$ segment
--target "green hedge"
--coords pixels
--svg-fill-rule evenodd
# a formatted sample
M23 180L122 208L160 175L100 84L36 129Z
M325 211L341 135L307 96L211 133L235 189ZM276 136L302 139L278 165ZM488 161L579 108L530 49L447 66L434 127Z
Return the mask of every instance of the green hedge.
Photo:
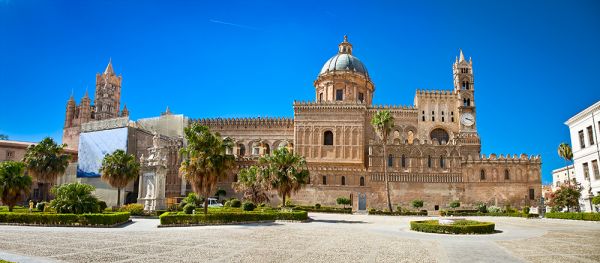
M186 224L221 224L225 223L248 222L263 221L286 220L290 220L303 221L308 219L307 212L305 211L279 212L266 212L255 211L251 212L229 212L209 213L205 215L201 213L192 215L172 212L168 212L161 215L160 218L161 225Z
M536 218L540 216L537 214L525 214L520 212L508 213L495 213L487 212L489 213L475 212L451 211L445 211L444 210L440 211L440 216L498 216L513 217L517 217Z
M397 211L393 212L389 212L377 210L371 210L367 213L370 215L382 215L401 216L427 216L427 212L426 210L422 210L417 212L409 211L405 211L399 212Z
M332 213L351 214L353 209L349 208L343 208L329 207L325 207L321 206L320 208L317 208L313 206L296 206L295 209L298 210L310 212Z
M66 214L44 213L8 213L2 212L0 215L0 223L29 224L52 225L73 225L96 226L107 226L125 222L129 220L130 214L126 212L94 214Z
M566 219L577 220L596 221L600 221L600 213L596 213L576 212L549 212L545 214L546 219L547 218Z
M453 224L449 225L440 225L437 220L428 220L424 221L410 221L411 230L423 232L433 233L454 234L485 234L494 233L495 228L495 224L491 222L482 222L467 220Z

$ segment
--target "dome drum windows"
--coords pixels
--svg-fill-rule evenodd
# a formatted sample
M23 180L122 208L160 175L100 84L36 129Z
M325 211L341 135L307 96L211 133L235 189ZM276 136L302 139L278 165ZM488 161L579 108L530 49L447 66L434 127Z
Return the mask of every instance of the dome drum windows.
M336 89L336 95L335 100L338 101L342 101L344 96L343 97L344 90L342 89Z
M390 153L390 155L388 155L387 166L389 167L393 167L393 157Z
M480 180L486 180L486 177L485 170L482 169L480 172Z

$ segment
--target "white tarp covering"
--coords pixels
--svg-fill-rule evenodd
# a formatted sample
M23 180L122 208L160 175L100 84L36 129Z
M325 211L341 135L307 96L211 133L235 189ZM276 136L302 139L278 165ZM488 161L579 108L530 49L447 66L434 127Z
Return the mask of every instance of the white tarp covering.
M99 168L101 167L102 161L105 155L113 152L119 149L127 151L127 141L128 127L123 128L113 129L92 132L82 133L80 135L78 155L77 177L100 177Z

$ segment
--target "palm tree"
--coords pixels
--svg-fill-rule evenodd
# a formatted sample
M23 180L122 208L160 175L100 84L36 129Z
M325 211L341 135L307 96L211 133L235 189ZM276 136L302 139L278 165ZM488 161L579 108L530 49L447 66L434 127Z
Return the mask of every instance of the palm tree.
M240 170L238 174L238 181L233 183L232 187L238 191L244 192L244 198L249 199L254 203L257 204L270 201L267 193L265 192L269 190L269 185L260 168L254 165L248 168Z
M120 207L121 203L121 189L127 186L130 181L134 180L138 177L140 170L140 165L136 158L133 154L128 154L122 150L117 150L111 154L106 154L102 161L102 165L100 169L101 179L109 184L113 187L117 188L118 192L117 207Z
M31 188L32 180L30 176L24 175L25 167L24 163L11 161L8 161L0 163L0 199L4 204L8 205L9 212L12 212L15 205L22 197L28 195Z
M41 191L44 200L48 200L48 195L51 184L55 182L57 178L65 172L68 165L70 156L64 153L65 144L57 145L52 138L46 137L38 144L29 146L24 157L23 161L29 174L36 178L38 182L43 183Z
M564 142L559 145L558 150L558 156L565 160L565 162L567 165L567 167L568 185L571 185L571 180L570 175L568 162L572 162L573 158L573 153L571 148L569 144Z
M308 183L309 172L306 168L306 164L305 160L302 156L296 155L291 152L286 148L280 148L273 151L272 155L268 155L264 156L259 159L259 165L263 167L263 174L271 184L272 187L277 190L282 199L282 207L284 207L286 203L286 197L290 196L293 193L298 191Z
M382 139L383 151L382 161L383 166L385 185L385 189L387 194L387 198L388 208L391 213L392 209L389 185L389 181L387 175L387 165L385 161L386 155L386 145L388 140L388 136L394 124L394 119L389 110L383 110L381 111L377 111L371 120L371 124Z
M191 184L194 191L200 196L204 197L204 213L207 214L208 203L208 199L215 190L218 179L226 176L229 171L234 167L235 163L234 155L226 154L226 149L233 147L230 139L222 139L219 133L212 133L207 126L203 126L195 123L184 129L185 137L188 145L181 149L180 152L184 158L179 170L181 175Z

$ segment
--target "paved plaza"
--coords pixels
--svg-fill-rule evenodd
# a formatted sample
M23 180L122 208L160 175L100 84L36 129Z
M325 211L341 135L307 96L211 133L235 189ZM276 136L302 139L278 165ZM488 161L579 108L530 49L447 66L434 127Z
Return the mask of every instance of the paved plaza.
M476 220L493 221L500 233L488 235L473 235L465 236L430 234L410 231L408 221L420 219L415 217L321 214L311 213L312 222L306 223L279 222L268 224L158 228L158 219L134 219L133 223L117 229L91 228L0 226L0 258L20 262L249 262L500 262L600 262L600 223L547 219L534 219L491 217L472 217Z

